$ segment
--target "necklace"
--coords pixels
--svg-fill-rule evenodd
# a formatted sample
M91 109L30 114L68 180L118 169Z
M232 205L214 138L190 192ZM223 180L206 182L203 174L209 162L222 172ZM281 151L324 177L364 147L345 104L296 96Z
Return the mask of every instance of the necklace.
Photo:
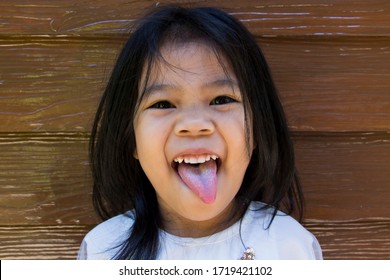
M241 228L242 230L242 225L243 219L241 219L239 225L239 232L240 240L242 244L244 249L245 249L240 259L241 260L255 260L255 253L253 248L249 247L246 246L244 242L242 237L242 233ZM244 206L246 204L248 204L248 202L244 202Z
M245 249L242 256L241 256L240 260L255 260L255 253L253 248L249 247L246 246L242 238L241 229L242 221L241 219L239 229L239 233L240 239L242 244Z
M240 260L255 260L255 256L254 249L249 247L247 247L243 253L242 258L241 256Z

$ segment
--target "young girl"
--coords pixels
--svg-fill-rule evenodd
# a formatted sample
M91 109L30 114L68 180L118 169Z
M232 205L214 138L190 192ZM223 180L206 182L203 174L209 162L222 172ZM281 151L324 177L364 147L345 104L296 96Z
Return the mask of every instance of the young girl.
M321 249L315 237L287 214L296 214L302 218L302 194L295 166L293 150L284 114L266 62L252 35L238 21L222 11L212 8L186 8L169 6L160 8L141 20L120 54L98 109L91 137L90 156L93 178L93 200L95 209L105 221L88 233L81 244L79 259L322 259Z

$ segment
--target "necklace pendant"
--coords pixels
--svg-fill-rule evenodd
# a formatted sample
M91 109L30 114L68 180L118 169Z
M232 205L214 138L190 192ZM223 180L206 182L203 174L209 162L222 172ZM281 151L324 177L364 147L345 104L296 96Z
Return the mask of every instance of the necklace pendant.
M255 254L253 248L247 247L244 252L241 258L241 260L254 260L255 258Z

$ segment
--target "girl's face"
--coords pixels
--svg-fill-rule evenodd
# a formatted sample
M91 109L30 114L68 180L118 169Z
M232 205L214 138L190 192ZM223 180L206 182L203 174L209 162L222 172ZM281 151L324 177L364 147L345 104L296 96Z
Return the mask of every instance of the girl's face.
M187 43L173 46L168 44L161 49L162 59L152 67L146 86L146 93L140 104L134 120L134 125L136 140L136 150L134 155L138 160L155 190L166 230L172 233L183 236L205 235L217 222L226 221L234 199L240 187L249 162L252 149L252 136L250 136L250 147L247 147L244 105L235 75L230 70L226 61L221 61L225 66L225 71L212 50L202 43ZM144 84L145 76L140 84Z

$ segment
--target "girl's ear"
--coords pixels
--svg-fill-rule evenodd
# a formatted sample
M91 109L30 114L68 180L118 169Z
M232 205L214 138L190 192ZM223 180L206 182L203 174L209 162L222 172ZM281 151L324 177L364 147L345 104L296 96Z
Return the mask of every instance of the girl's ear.
M133 153L133 157L138 160L138 158L139 160L138 155L136 148Z

